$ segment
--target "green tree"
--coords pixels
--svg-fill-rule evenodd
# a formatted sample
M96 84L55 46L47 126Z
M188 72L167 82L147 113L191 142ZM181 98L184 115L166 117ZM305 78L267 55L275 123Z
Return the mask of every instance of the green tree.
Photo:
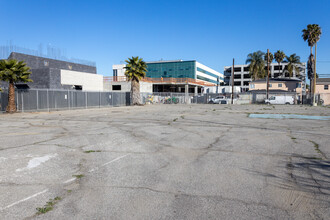
M5 81L9 83L8 99L8 103L6 111L9 113L13 113L17 111L15 101L15 89L14 84L20 82L25 82L23 83L31 82L33 81L29 78L31 73L29 67L27 67L25 62L23 61L18 61L14 59L10 59L12 60L0 60L0 77L1 81Z
M283 70L281 73L280 69L280 65L282 61L283 61L286 56L284 52L280 50L278 50L274 55L276 61L279 65L279 70L282 75Z
M299 66L301 64L300 60L300 56L297 56L295 53L291 55L288 57L287 55L286 58L285 62L289 63L288 64L286 67L286 69L289 75L289 79L290 78L293 76L293 72L295 72L297 77L300 73Z
M315 105L315 94L316 74L316 63L317 47L317 43L320 39L320 37L322 33L320 26L317 24L308 24L307 27L307 29L303 29L302 32L303 33L302 36L303 40L308 42L308 46L310 47L310 56L309 60L315 61L314 62L314 68L313 72L314 76L312 76L311 74L307 74L310 76L310 81L312 77L313 79L313 83L311 83L311 87L313 91L313 105ZM315 44L315 55L313 60L312 48ZM309 65L312 65L312 63L309 63Z
M126 69L125 74L129 81L131 81L131 85L132 103L134 105L139 105L141 104L140 97L140 80L145 77L147 69L147 65L143 60L143 59L138 57L127 58L129 59L124 61L127 63L125 69Z
M274 59L274 57L272 53L269 53L269 63L271 64ZM264 59L266 62L267 65L268 59L267 52L266 54L265 52Z
M310 54L314 54L312 52L312 48L315 44L316 45L320 38L320 36L322 32L320 26L316 24L308 24L306 29L303 29L302 32L303 32L302 36L303 40L308 42L308 46L310 47Z
M258 52L255 52L248 54L246 62L246 64L249 64L249 69L250 75L254 81L255 80L260 79L265 77L265 64L264 55L266 54L261 51L256 51Z

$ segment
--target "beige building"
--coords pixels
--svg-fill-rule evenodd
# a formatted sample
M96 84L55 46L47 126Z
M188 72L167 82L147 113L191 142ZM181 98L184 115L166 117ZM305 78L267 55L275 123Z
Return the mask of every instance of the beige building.
M323 104L326 105L330 105L330 88L329 90L330 84L330 78L319 78L315 80L317 81L316 82L315 93L320 96L320 99L323 100Z
M279 79L270 79L269 82L269 90L283 91L283 92L287 91L288 92L295 92L301 95L302 95L302 81L299 79L277 78ZM263 79L259 80L256 80L249 83L249 89L250 91L261 90L266 90L267 88L267 80Z

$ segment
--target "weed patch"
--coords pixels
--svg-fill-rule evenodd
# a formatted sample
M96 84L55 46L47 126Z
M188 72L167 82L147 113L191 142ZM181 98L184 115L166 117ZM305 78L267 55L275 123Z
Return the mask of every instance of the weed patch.
M52 210L53 210L54 205L59 201L61 200L61 197L55 197L54 199L50 199L43 207L40 207L36 208L37 212L36 214L38 215L46 213Z
M101 152L101 150L87 150L89 151L84 151L84 153L90 153L97 152Z
M85 176L83 174L79 174L77 175L73 175L71 176L78 178L76 179L80 179Z
M310 140L309 142L311 142L314 146L315 151L325 158L326 158L325 154L319 149L319 144L318 144L315 142Z

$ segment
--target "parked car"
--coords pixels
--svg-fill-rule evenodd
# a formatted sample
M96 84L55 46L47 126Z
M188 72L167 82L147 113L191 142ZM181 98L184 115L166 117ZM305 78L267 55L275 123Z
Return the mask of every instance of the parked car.
M268 104L294 104L294 100L293 96L271 96L270 98L265 100L265 103Z
M227 97L221 96L217 96L219 97L211 98L211 100L207 103L212 104L228 104L228 99L225 98Z

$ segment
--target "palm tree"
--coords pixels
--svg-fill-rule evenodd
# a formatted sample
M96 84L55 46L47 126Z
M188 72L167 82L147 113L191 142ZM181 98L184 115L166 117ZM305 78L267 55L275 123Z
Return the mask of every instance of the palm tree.
M140 86L139 81L143 78L145 77L147 69L147 65L143 60L143 59L138 57L127 58L129 59L124 61L127 63L125 69L126 69L125 74L129 81L131 81L132 105L139 105L141 104L140 99Z
M9 83L8 100L8 105L6 111L6 112L11 113L13 113L17 111L15 101L15 91L14 84L20 82L28 83L26 82L33 82L31 81L33 80L29 79L31 72L30 73L30 68L25 65L27 64L23 61L18 61L14 59L10 59L12 60L0 60L0 79L1 81L5 81Z
M312 47L315 45L314 67L314 72L313 70L314 76L310 78L313 78L313 88L312 86L313 92L313 105L315 105L315 93L316 75L316 57L317 47L317 43L320 39L320 37L322 33L320 26L316 24L308 24L307 27L307 29L303 29L302 32L303 32L302 36L304 40L308 42L308 46L310 46L310 59L308 60L312 60Z
M272 62L274 59L274 57L272 53L269 53L269 63L273 63ZM264 59L267 63L268 59L267 52L266 54L265 52Z
M310 46L310 54L312 54L312 47L319 41L321 33L321 28L316 24L308 24L307 27L307 29L303 29L302 32L303 32L302 36L304 40L308 42L308 46Z
M246 62L248 65L248 63L251 64L247 67L249 67L250 75L252 78L254 80L262 78L266 77L265 76L265 62L263 58L264 58L265 53L261 52L263 51L258 51L256 52L255 52L248 54Z
M282 61L283 61L286 56L284 52L280 50L278 50L274 55L276 61L279 65L279 72L280 70L280 65Z
M300 56L297 56L295 53L291 55L288 57L287 55L286 58L285 62L287 62L288 63L286 69L287 70L289 74L289 78L291 78L293 76L293 72L295 72L297 77L298 74L299 76L300 70L298 65L301 64L300 60Z

